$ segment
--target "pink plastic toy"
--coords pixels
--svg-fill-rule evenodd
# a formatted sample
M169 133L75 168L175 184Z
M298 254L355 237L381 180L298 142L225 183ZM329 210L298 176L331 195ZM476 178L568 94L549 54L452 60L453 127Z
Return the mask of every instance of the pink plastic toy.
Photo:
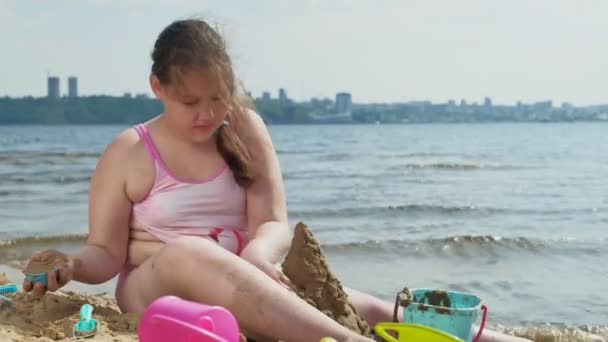
M184 300L174 296L166 296L157 299L145 309L138 328L139 342L160 342L173 341L196 342L239 342L239 329L236 320L232 314L224 308L216 306L211 306Z

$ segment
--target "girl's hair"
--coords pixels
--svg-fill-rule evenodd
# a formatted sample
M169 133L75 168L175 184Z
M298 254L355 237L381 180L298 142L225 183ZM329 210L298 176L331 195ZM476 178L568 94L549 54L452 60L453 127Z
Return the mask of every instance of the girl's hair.
M183 74L189 71L199 69L210 70L219 80L222 97L228 106L227 119L230 125L224 125L217 131L217 149L233 173L235 180L240 186L247 187L254 181L251 168L251 157L248 150L234 130L234 125L241 118L248 114L252 106L241 85L236 79L224 40L219 33L206 22L198 19L188 19L173 22L161 32L156 41L151 55L153 63L152 72L163 85L181 85Z

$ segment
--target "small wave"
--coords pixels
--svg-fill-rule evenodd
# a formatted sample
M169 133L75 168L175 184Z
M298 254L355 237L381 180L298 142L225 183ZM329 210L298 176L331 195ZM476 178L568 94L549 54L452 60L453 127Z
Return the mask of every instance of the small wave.
M327 151L324 149L278 149L277 148L276 153L280 155L286 154L284 155L291 154L312 154L323 153Z
M322 155L317 158L317 159L321 161L342 161L351 159L354 155L350 153L331 153L329 154Z
M51 244L59 242L79 242L84 241L87 235L81 234L67 234L65 235L56 235L29 237L22 237L13 239L5 240L0 240L0 250L10 248L17 248L26 246Z
M30 190L26 190L22 188L21 189L1 190L0 191L0 197L7 197L18 196L31 195L37 193L34 191Z
M382 216L394 216L398 217L402 215L423 214L457 215L462 214L476 213L482 215L497 213L506 211L506 209L470 206L449 206L425 204L409 204L405 205L401 205L382 207L353 207L338 209L323 208L311 210L299 211L291 211L289 216L306 218L313 217L331 218L334 217L359 217Z
M366 217L400 217L408 215L434 215L459 216L473 215L476 217L481 217L504 214L515 215L542 215L546 216L561 215L566 213L573 214L587 214L594 211L589 208L509 208L487 207L472 205L446 205L424 204L406 204L404 205L391 205L384 207L350 207L331 209L333 208L323 207L317 209L301 210L293 210L289 212L289 216L301 218L334 218L349 217L353 218Z
M96 158L100 156L100 153L94 152L63 152L41 151L0 151L0 160L5 160L11 157L17 157L21 158L30 157L61 157L77 159L80 158Z
M421 162L419 163L409 163L398 165L392 166L388 168L389 171L404 170L409 170L407 169L415 170L419 169L421 170L425 169L434 170L461 171L484 170L511 170L517 167L502 165L485 164L471 163L449 162L431 162L429 163Z
M382 249L406 251L407 250L414 251L418 254L462 254L459 252L472 252L476 251L481 252L489 252L500 248L512 250L528 251L534 253L539 253L546 247L545 242L538 240L529 239L524 237L505 238L488 235L461 235L443 238L439 238L419 240L401 239L379 240L369 240L344 243L328 244L324 245L325 249L344 251L377 250Z
M539 255L547 253L574 256L587 255L598 256L605 252L602 248L598 248L598 244L594 242L565 239L542 239L522 237L503 237L488 235L460 235L441 238L433 238L416 240L404 238L381 240L373 239L340 243L323 244L323 249L339 253L372 253L385 253L393 255L409 255L419 257L450 257L455 256L467 258L477 256L496 256L500 255L525 252L532 255Z
M72 161L99 158L100 153L84 152L68 152L22 151L0 151L0 162L20 166L38 164L45 164L52 165Z
M447 181L438 179L419 177L405 177L401 174L388 174L390 173L383 174L375 172L355 172L346 173L342 171L332 173L329 171L304 171L301 170L297 171L287 172L283 173L283 180L290 180L310 181L319 182L319 180L335 180L339 182L350 182L352 188L352 182L356 180L366 181L369 180L375 181L379 179L379 177L401 177L398 181L401 184L439 184L450 183Z
M68 234L64 235L41 236L33 237L22 237L11 239L0 240L0 263L10 262L16 260L21 260L25 258L29 258L34 252L50 248L61 249L64 247L72 247L77 246L84 242L86 238L86 235L78 234Z
M456 157L458 156L463 157L463 155L451 153L426 152L422 152L400 153L396 153L394 152L392 150L388 156L395 156L401 158L411 158L418 157L416 158L425 157L425 158L432 157Z
M346 172L343 170L326 170L298 170L290 172L283 172L283 180L308 180L331 179L349 180L358 179L378 179L378 173L374 172Z
M53 183L61 184L82 183L87 183L91 180L91 175L86 175L82 176L61 176L50 178Z
M380 152L375 154L381 157L400 158L433 158L438 159L442 158L463 159L486 159L491 157L490 155L482 153L473 154L469 153L453 152L410 152L388 151Z
M22 184L45 183L65 184L80 183L88 183L94 170L85 170L81 170L73 171L67 170L56 172L58 171L23 172L5 173L0 181L3 184ZM14 193L12 192L4 195L7 196L17 194L24 194L18 192ZM1 192L0 196L4 196Z

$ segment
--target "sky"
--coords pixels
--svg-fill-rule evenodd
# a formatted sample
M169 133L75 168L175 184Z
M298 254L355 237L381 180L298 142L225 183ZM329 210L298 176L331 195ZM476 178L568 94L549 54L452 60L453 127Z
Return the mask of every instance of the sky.
M175 19L201 17L217 25L227 41L237 74L255 97L268 90L276 98L279 88L285 88L289 96L298 101L319 97L334 98L336 92L349 91L357 103L429 100L435 102L464 99L470 102L483 102L483 97L489 97L498 104L552 100L557 104L568 102L578 105L608 104L608 1L601 0L136 0L0 0L0 96L46 96L46 75L61 76L62 93L67 92L67 76L78 76L80 95L106 94L119 96L126 92L151 94L148 84L151 48L159 32Z

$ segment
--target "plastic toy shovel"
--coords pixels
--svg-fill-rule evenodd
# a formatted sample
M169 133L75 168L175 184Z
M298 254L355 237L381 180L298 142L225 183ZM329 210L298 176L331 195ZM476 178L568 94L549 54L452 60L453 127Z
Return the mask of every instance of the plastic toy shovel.
M99 322L95 319L92 318L93 306L89 304L83 304L80 310L80 321L73 325L73 337L78 338L84 338L91 337L97 334L99 327Z

